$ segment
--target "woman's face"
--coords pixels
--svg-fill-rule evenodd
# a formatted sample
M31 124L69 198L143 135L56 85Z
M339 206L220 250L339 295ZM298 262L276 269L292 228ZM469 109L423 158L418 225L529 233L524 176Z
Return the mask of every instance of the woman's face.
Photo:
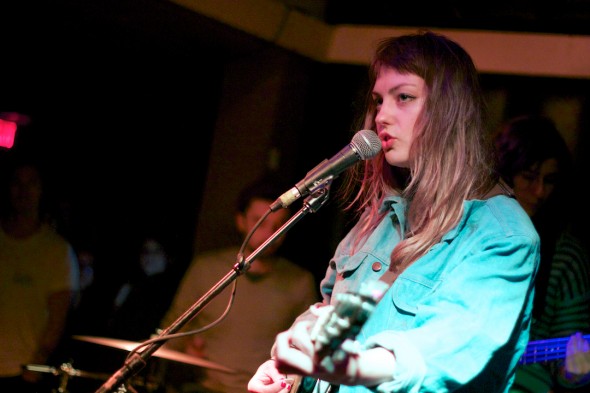
M517 199L528 215L532 217L549 197L554 190L559 174L559 169L557 160L553 158L544 161L539 164L534 166L527 170L521 171L514 176L513 183L513 190Z
M409 168L409 152L413 138L415 125L424 105L427 95L427 90L425 82L422 78L414 74L405 73L403 74L389 67L381 67L372 92L374 103L376 104L375 121L378 135L382 142L382 147L387 162L393 166Z

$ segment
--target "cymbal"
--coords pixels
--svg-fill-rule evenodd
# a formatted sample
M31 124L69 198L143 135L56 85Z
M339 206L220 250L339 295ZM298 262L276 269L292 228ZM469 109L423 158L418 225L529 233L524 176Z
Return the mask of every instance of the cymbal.
M224 372L233 373L233 370L226 367L201 358L165 348L160 348L152 354L153 356L184 363L211 369ZM75 335L71 338L82 341L89 342L123 350L131 351L140 345L142 343L117 339L101 337Z

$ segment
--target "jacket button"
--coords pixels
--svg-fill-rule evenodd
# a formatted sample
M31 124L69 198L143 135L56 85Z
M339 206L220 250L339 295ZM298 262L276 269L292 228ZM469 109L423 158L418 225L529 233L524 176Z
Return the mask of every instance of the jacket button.
M382 264L379 262L374 262L372 265L372 269L374 272L378 272L381 271L382 267Z

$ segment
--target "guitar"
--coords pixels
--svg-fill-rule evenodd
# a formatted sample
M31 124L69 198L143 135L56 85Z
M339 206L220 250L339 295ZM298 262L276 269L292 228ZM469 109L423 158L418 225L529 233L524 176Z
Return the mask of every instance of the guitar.
M524 353L518 363L522 365L545 362L554 360L563 359L565 358L566 346L569 339L569 335L568 337L564 337L532 341L528 343ZM584 335L583 338L590 341L590 335Z
M389 283L378 280L376 281L362 284L358 292L348 292L335 295L335 305L331 312L321 317L317 320L310 333L314 346L317 361L325 370L332 371L337 367L344 364L348 356L347 349L348 344L352 343L371 314L389 287ZM312 391L317 381L313 378L297 376L292 384L291 393L308 393Z

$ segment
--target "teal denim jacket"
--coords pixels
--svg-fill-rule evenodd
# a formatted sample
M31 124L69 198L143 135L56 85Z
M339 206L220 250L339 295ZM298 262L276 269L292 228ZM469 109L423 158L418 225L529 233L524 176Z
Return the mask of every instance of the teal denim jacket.
M464 202L464 212L460 223L426 254L406 269L388 290L356 338L366 348L380 346L393 351L397 360L392 381L369 388L362 386L339 386L339 393L364 392L507 392L513 380L516 366L528 342L534 289L533 282L538 268L540 240L529 218L515 199L503 195L484 200L472 200ZM389 267L391 251L403 236L405 203L399 196L386 199L383 208L389 210L388 214L356 253L351 254L353 238L359 229L355 226L340 243L321 283L322 300L326 305L338 293L358 290L361 282L378 279ZM316 391L325 393L328 383L316 383Z

